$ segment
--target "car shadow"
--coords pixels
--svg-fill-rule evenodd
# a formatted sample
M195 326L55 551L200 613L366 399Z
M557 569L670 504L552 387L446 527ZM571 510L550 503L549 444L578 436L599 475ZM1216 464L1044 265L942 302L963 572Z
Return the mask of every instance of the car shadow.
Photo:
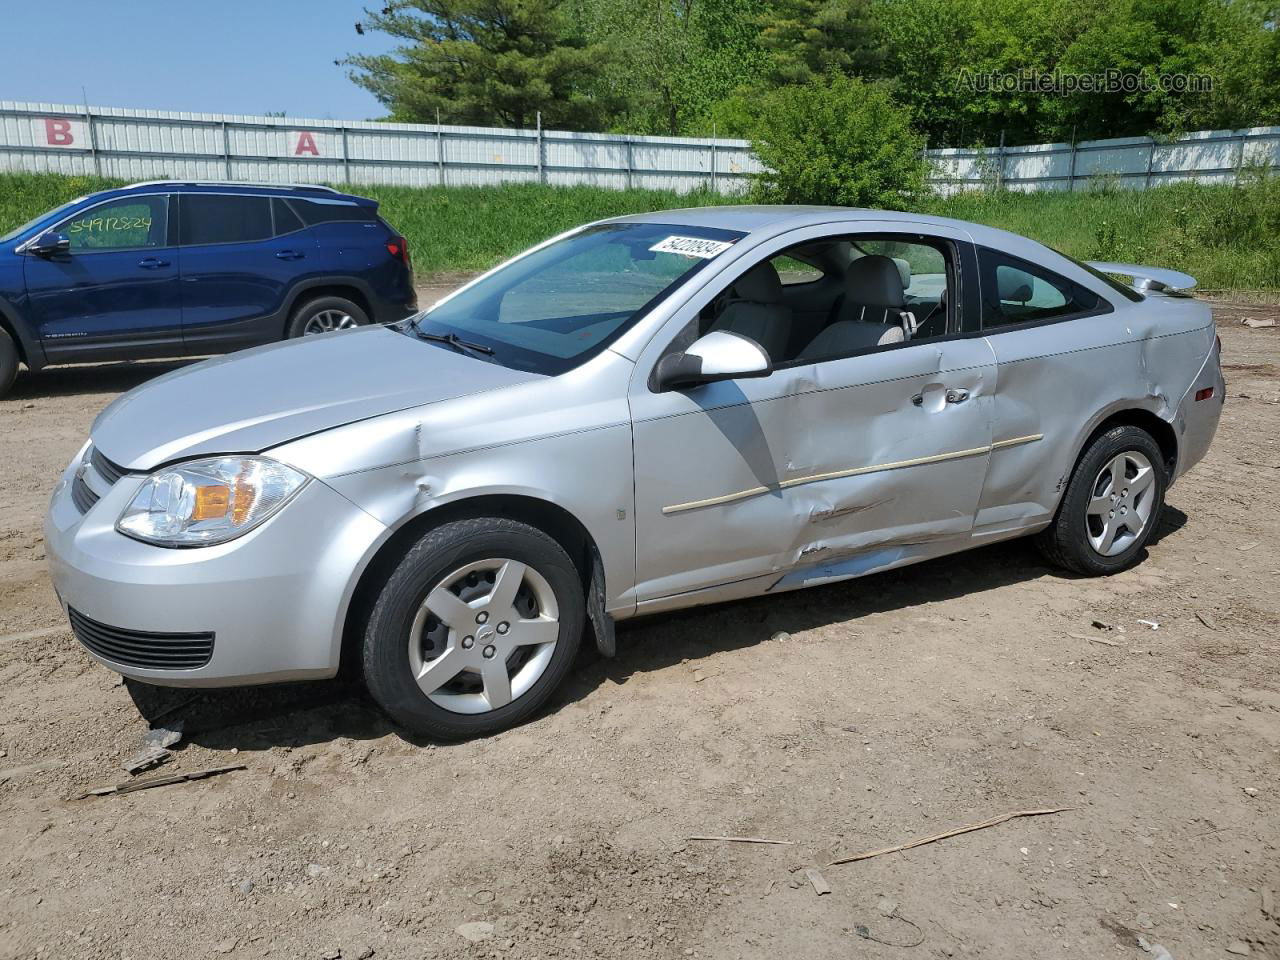
M1048 576L1066 580L1085 579L1047 564L1027 539L1004 542L894 570L824 586L661 614L619 623L616 657L601 658L588 637L564 685L535 717L541 717L587 697L604 684L625 684L635 676L665 670L682 662L754 646L780 632L791 634L839 623L855 624L869 615L934 604ZM411 734L386 719L354 677L334 680L200 691L153 687L129 681L125 682L142 717L157 726L183 720L183 740L214 750L252 752L279 746L294 748L338 739L371 740L392 734L413 745L449 745ZM1151 545L1181 529L1188 522L1185 512L1168 506Z
M195 359L179 358L169 360L125 361L114 363L90 364L48 367L34 374L23 370L5 399L10 401L65 396L105 394L115 394L131 389L156 377L194 363Z

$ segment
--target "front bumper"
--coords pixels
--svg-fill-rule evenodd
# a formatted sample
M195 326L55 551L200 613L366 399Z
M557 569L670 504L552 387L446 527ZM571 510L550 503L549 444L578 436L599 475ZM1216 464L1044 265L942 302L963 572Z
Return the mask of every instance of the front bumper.
M358 571L386 532L386 527L324 484L314 479L270 520L241 537L224 544L190 549L163 548L135 541L116 532L114 524L142 482L141 476L124 476L82 514L70 495L78 457L55 488L44 526L53 583L63 606L98 624L140 634L214 634L209 662L195 669L155 669L116 662L87 649L89 655L115 671L138 680L165 686L224 686L326 677L337 672L344 619Z

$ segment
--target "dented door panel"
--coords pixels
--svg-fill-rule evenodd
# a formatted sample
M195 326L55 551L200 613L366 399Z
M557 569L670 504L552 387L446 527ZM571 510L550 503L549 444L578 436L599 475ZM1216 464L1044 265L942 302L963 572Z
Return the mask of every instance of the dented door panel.
M775 372L770 378L706 385L683 392L633 394L637 527L637 597L641 601L803 567L822 568L872 548L967 539L978 500L990 447L990 394L996 368L989 346L979 338L924 343ZM947 391L966 395L962 402L948 402Z

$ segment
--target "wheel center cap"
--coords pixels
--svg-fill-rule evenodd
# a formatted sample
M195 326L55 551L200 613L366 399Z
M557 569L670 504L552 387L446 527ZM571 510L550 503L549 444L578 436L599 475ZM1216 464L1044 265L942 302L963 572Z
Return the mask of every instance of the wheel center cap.
M486 625L479 628L476 634L477 639L481 642L487 642L492 639L495 633L494 629L491 627Z

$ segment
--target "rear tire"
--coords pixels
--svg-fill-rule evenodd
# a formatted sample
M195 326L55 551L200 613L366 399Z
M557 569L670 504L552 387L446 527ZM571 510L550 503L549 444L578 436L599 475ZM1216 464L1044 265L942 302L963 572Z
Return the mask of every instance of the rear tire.
M389 577L374 606L365 633L363 651L364 682L374 699L395 721L416 734L446 740L459 740L497 732L526 720L545 703L569 671L578 650L586 619L581 575L560 544L538 529L509 519L484 517L446 523L430 531L413 547Z
M1100 576L1119 572L1136 564L1159 523L1168 481L1164 454L1150 434L1136 426L1122 424L1094 438L1078 461L1052 524L1036 536L1036 545L1051 563L1087 576Z
M16 379L18 372L20 359L14 341L6 330L0 327L0 398L8 393Z
M368 315L360 306L348 299L337 296L323 296L306 301L295 309L285 336L291 339L366 325L370 322Z

